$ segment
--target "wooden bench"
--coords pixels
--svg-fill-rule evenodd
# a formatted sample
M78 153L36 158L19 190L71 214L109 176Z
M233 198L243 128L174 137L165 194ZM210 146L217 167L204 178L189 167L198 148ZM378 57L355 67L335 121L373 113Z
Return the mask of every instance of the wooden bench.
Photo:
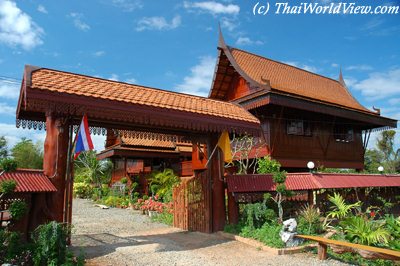
M318 242L318 259L323 260L327 259L327 245L333 245L347 247L355 249L359 249L377 253L385 255L389 257L393 260L400 260L400 252L398 251L387 249L357 244L325 238L316 236L301 235L297 235L295 236L303 239L310 240Z

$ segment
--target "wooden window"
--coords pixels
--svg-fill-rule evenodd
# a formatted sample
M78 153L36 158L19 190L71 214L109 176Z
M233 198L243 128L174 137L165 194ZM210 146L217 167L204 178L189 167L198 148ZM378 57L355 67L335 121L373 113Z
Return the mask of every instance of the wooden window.
M348 126L338 125L334 127L334 137L335 141L339 142L343 142L346 143L354 141L354 132L352 128Z
M122 159L117 159L115 162L115 166L114 166L116 170L121 170L125 169L125 161Z
M312 135L311 124L308 122L301 120L291 120L287 122L287 134L291 135L306 136L310 136Z

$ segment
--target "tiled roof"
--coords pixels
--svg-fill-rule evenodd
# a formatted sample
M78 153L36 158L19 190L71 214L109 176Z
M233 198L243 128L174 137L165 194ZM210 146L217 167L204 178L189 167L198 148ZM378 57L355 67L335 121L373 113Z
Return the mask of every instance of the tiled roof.
M175 145L174 142L166 140L150 139L144 138L140 138L122 137L121 135L121 140L123 145L136 146L151 147L164 148L171 149L175 149Z
M239 67L251 78L260 84L264 84L268 80L272 89L273 90L300 96L315 100L342 106L364 112L373 113L361 105L339 81L315 74L296 67L269 59L241 50L231 47L230 51Z
M350 174L328 173L287 173L286 186L289 190L315 190L322 189L345 188L352 188L356 187L360 188L371 187L400 187L400 175L385 175L363 174ZM228 177L227 176L228 191L233 192L252 192L275 191L276 187L272 180L272 175L233 175Z
M0 177L0 182L7 180L15 180L17 183L16 192L54 192L58 190L55 187L51 182L48 177L44 175L43 170L25 169L18 169L13 172L4 172Z
M259 120L240 106L235 104L191 95L162 90L141 86L76 74L43 68L32 71L31 82L31 88L46 91L71 94L80 96L93 97L99 99L117 101L123 103L136 104L149 107L164 108L166 113L169 110L175 110L189 113L193 113L259 124Z

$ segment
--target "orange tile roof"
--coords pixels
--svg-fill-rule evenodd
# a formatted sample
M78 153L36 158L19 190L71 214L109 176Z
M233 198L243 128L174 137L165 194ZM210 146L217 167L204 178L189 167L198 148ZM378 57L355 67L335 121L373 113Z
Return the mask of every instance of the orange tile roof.
M46 91L71 94L72 95L84 96L133 104L137 104L149 107L155 107L168 109L192 113L207 115L224 118L232 120L241 121L259 124L259 120L239 105L231 103L185 94L168 91L103 79L71 73L43 68L32 71L31 82L31 88Z
M153 147L162 148L175 149L176 146L175 146L174 142L166 140L148 139L143 138L139 138L125 137L121 136L121 140L123 145L136 146Z
M302 69L259 56L236 48L231 48L230 51L236 62L241 69L255 81L261 84L265 84L265 80L269 80L272 90L296 95L353 109L370 113L374 113L362 106L340 82L317 74L306 71Z

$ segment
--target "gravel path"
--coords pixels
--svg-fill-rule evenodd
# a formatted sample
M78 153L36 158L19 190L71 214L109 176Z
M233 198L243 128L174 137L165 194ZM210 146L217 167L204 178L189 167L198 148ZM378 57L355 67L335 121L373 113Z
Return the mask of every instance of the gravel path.
M161 224L151 222L148 217L132 210L111 208L104 210L93 206L93 202L76 198L73 203L73 221L74 227L72 239L73 248L77 254L82 249L85 253L85 257L88 265L185 265L278 265L347 265L333 260L322 261L317 260L315 255L306 254L286 255L277 256L265 251L260 251L253 247L237 241L228 240L218 235L193 232L187 232Z

